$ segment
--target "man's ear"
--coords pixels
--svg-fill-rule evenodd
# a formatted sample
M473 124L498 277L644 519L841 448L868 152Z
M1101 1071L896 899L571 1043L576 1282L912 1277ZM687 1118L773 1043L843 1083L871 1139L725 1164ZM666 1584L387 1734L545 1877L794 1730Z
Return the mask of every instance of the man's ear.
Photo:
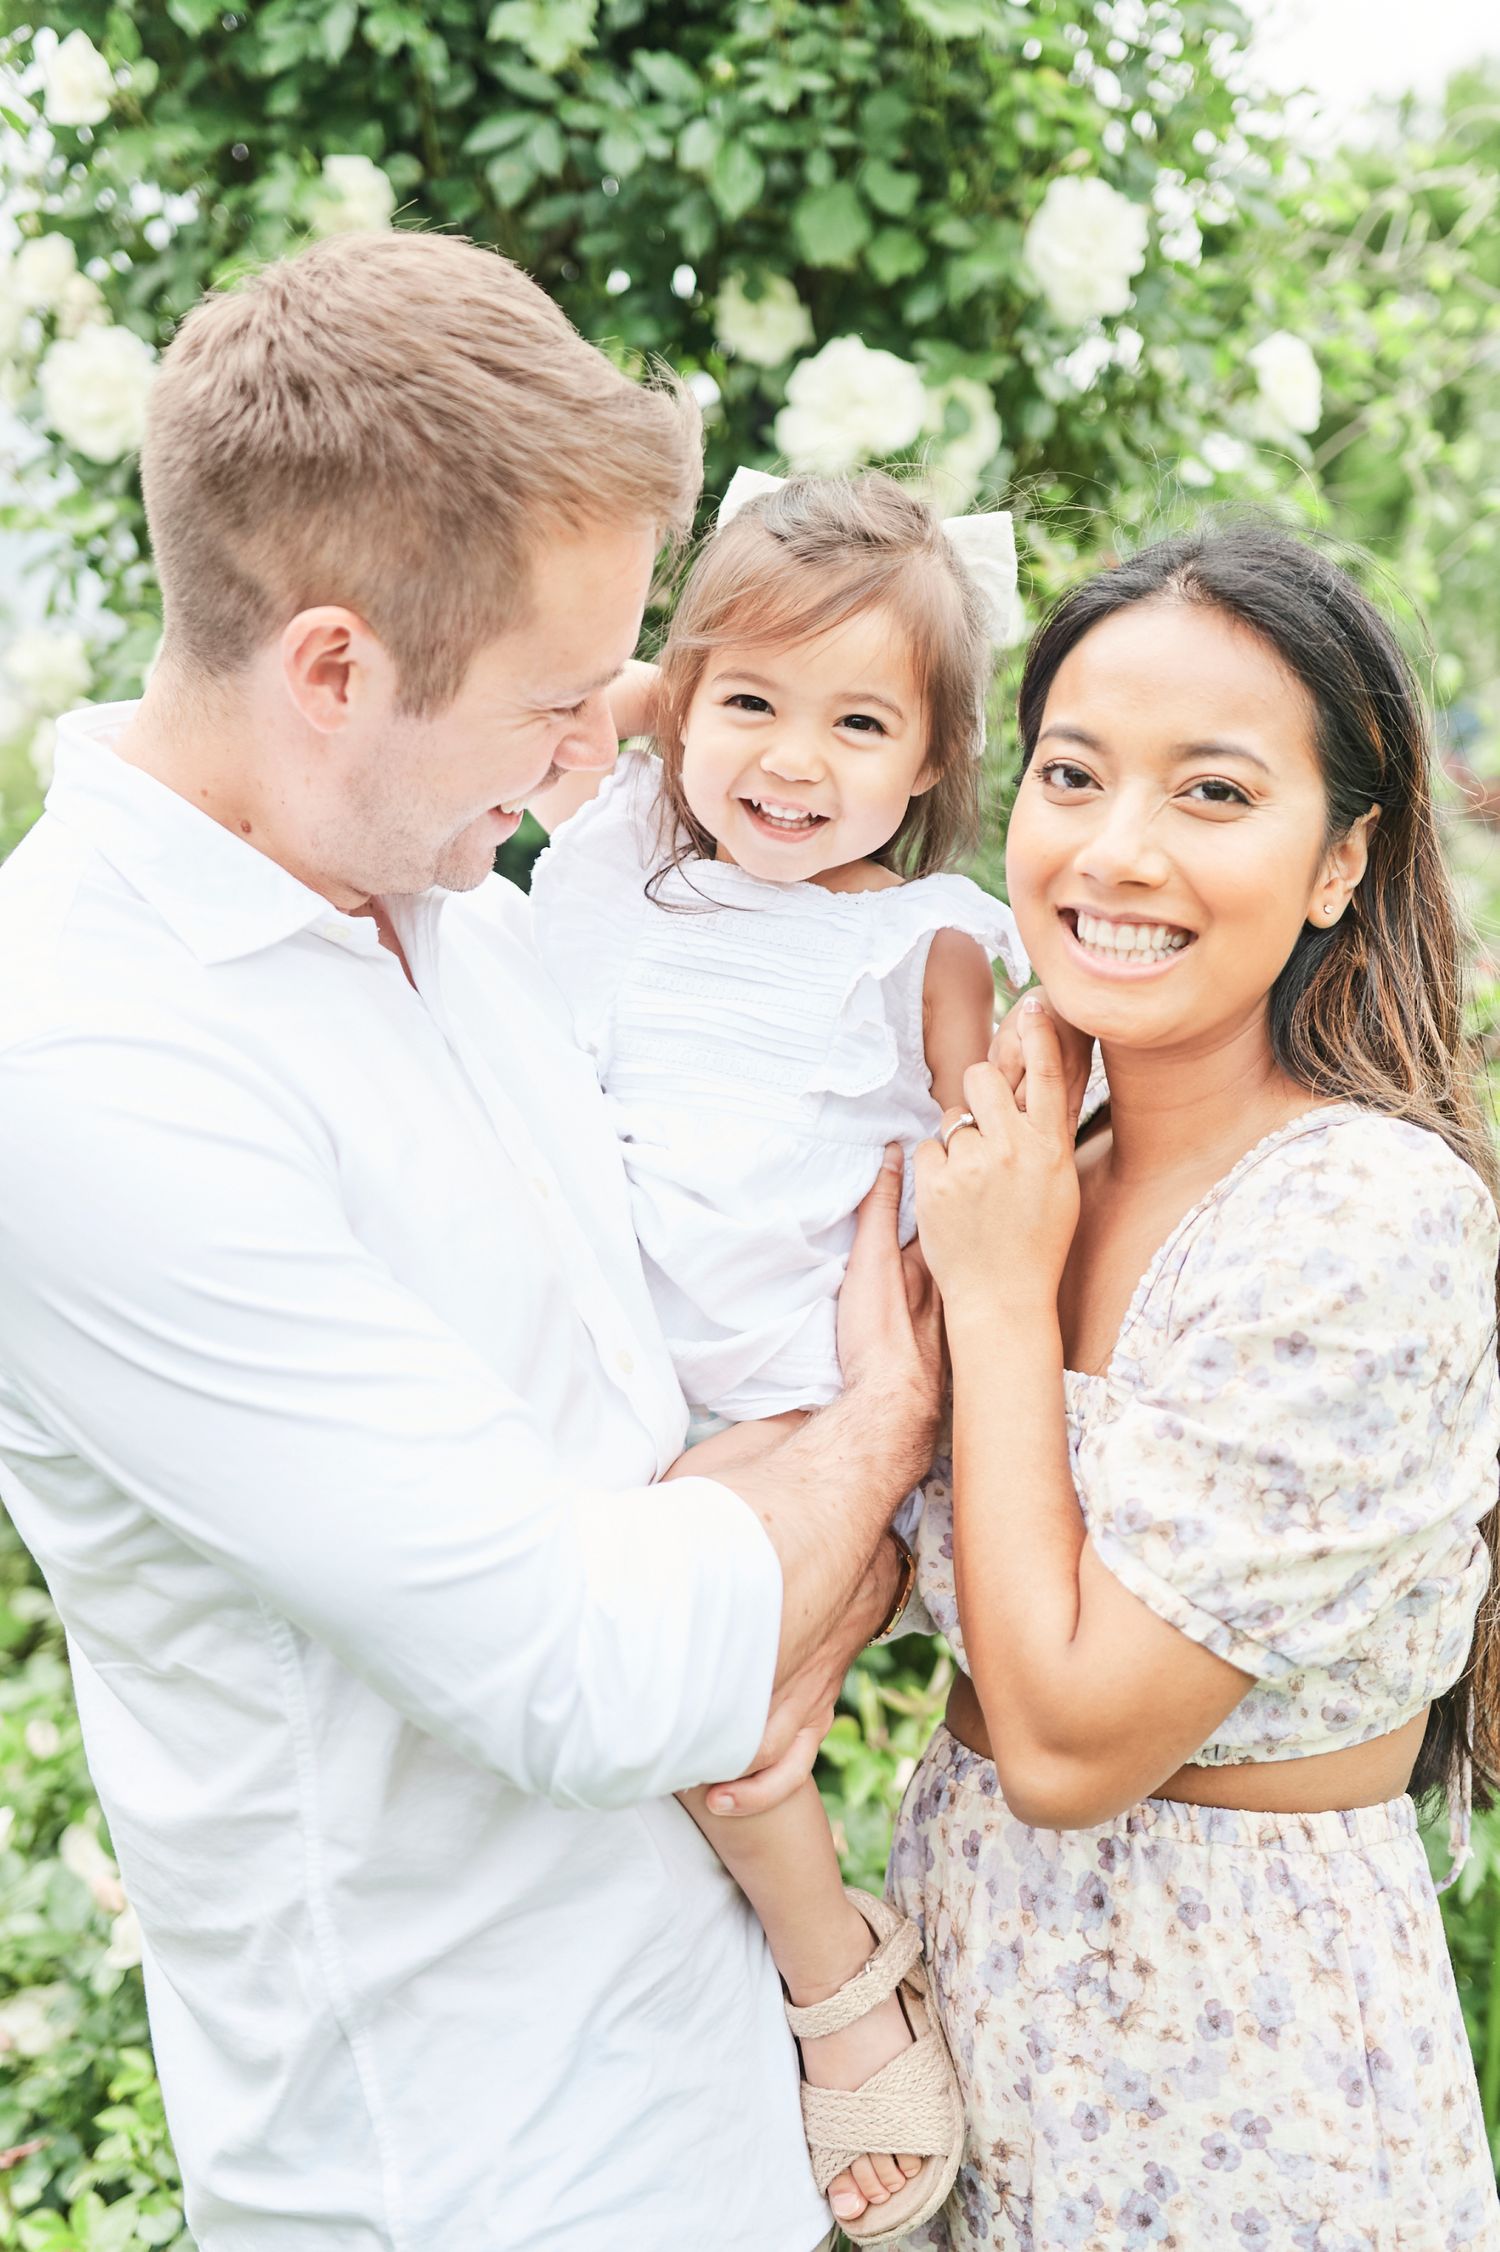
M326 605L301 611L285 626L277 646L284 689L301 717L320 734L333 735L343 731L376 700L394 701L396 683L393 663L386 648L356 613L340 606Z

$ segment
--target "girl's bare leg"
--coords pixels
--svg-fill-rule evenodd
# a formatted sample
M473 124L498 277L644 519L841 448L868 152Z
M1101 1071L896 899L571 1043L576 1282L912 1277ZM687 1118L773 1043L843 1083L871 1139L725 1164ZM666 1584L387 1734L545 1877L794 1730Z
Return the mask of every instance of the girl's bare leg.
M814 1783L809 1779L787 1799L761 1816L717 1817L708 1811L702 1788L678 1796L747 1897L765 1931L773 1958L794 2004L804 2007L829 1997L867 1962L877 1942L855 1907L846 1899L828 1821ZM812 2085L855 2090L911 2043L912 2035L898 2000L892 1995L843 2032L800 2042L804 2072ZM920 2159L872 2152L833 2180L829 2200L839 2219L856 2219L868 2204L878 2205L920 2169Z

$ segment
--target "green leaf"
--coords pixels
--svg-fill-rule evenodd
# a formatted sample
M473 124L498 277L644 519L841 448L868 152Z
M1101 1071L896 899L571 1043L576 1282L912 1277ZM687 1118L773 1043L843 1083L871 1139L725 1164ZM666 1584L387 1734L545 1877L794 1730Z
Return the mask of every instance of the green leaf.
M701 93L700 83L695 73L675 55L665 51L638 50L631 57L632 64L662 99L692 105L699 101Z
M528 158L518 153L508 153L492 158L485 166L485 176L495 201L503 210L513 208L520 203L535 184L536 173Z
M864 105L860 118L866 143L889 140L899 142L911 113L911 102L904 93L894 87L885 87L873 95Z
M722 144L714 158L710 171L709 184L715 201L726 218L732 222L740 218L759 200L765 185L764 168L753 150L740 138Z
M489 42L514 41L541 71L558 72L594 43L598 0L501 0L490 15L486 34Z
M537 122L526 143L524 152L537 174L549 178L556 178L566 166L567 149L564 137L555 120L548 115Z
M604 173L620 178L628 177L640 167L644 157L644 145L634 132L620 126L611 126L601 135L597 147L598 159Z
M866 253L865 262L877 281L886 286L920 271L928 260L928 251L916 235L906 229L884 228L875 236Z
M470 156L483 156L514 145L530 131L535 121L534 112L514 111L500 112L485 119L469 133L462 144L463 154Z
M1004 28L1003 13L996 0L902 0L907 12L940 40L966 39L1003 33Z
M721 135L717 123L708 117L697 117L685 127L677 143L677 160L683 170L703 174L710 171L721 145Z
M878 158L864 166L860 183L865 193L878 210L892 217L904 218L911 212L920 191L920 182L914 173L900 171Z
M167 13L176 24L194 38L198 38L219 25L223 10L222 0L167 0Z
M815 266L843 268L851 267L871 237L871 223L852 183L843 180L826 189L814 189L803 194L794 205L791 214L792 232L804 263Z
M335 65L341 62L349 49L358 20L357 0L333 0L321 26L323 51L329 63Z

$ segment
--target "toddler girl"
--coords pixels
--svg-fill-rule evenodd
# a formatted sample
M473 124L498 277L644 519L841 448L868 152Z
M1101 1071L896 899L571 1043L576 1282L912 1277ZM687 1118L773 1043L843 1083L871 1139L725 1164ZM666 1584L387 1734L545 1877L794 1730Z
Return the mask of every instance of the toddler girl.
M1020 985L1027 967L1009 911L950 868L975 835L985 693L1015 589L1010 518L973 517L948 525L890 477L780 481L740 470L682 597L661 656L656 757L628 752L537 863L532 887L537 943L595 1063L622 1141L645 1270L700 1438L713 1427L826 1405L841 1388L834 1313L859 1206L893 1140L912 1150L962 1098L962 1072L987 1053L993 1022L992 958ZM862 2243L888 2242L940 2204L956 2166L960 2128L947 2061L926 2020L913 1932L881 1902L843 1890L827 1821L812 1782L762 1817L714 1818L697 1791L683 1800L757 1910L791 2001L815 2171L837 2210L872 2201L852 2231ZM901 1240L915 1231L908 1169Z

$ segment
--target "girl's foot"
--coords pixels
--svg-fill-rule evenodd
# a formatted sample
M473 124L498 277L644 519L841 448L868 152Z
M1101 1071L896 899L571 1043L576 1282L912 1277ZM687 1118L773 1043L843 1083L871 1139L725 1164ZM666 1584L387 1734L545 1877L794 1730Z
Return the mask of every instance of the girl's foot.
M799 2043L806 2080L811 2086L846 2091L856 2090L914 2041L899 1995L892 1994L842 2030L821 2036L803 2036ZM827 2194L835 2217L842 2222L858 2219L870 2205L877 2208L921 2170L921 2158L903 2154L867 2153L831 2181ZM846 1955L832 1965L826 1981L801 1987L790 1995L794 2004L805 2008L830 1997L862 1968L879 1944L860 1913L850 1904Z

